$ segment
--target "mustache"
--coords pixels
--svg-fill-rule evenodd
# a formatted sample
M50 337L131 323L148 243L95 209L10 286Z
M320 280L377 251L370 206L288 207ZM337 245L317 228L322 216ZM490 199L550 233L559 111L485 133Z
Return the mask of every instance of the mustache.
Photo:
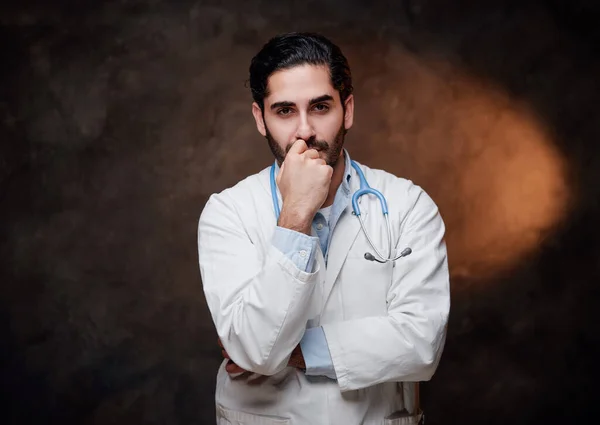
M305 141L305 144L306 142L308 148L311 149L321 150L325 150L329 148L329 144L326 141L322 140L317 140L316 137L312 137ZM286 154L288 153L291 148L293 144L294 143L290 143L286 148Z

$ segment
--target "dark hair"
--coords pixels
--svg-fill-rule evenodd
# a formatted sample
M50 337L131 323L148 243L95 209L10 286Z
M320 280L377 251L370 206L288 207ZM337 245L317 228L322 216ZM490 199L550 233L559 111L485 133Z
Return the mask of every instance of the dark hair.
M333 87L339 92L342 104L353 91L351 72L348 62L340 48L328 39L320 34L303 32L293 32L276 36L268 41L252 60L249 70L250 74L250 87L254 101L264 110L264 98L268 96L267 86L269 77L276 71L306 64L328 66Z

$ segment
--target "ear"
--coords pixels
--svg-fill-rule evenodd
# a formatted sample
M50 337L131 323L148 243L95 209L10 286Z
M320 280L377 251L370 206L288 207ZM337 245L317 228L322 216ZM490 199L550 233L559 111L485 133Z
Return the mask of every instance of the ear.
M353 94L350 94L343 104L345 104L345 108L344 125L346 130L348 130L352 127L353 123L354 111L354 99Z
M260 134L264 137L266 137L266 134L265 123L264 123L262 111L259 105L255 102L253 102L252 107L252 111L254 118L255 119L257 128Z

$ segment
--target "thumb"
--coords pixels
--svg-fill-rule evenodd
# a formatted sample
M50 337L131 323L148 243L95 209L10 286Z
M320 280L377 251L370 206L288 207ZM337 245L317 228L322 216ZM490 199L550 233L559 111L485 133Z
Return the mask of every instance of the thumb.
M278 174L276 178L276 183L279 185L281 178L282 175L284 171L285 165L285 161L284 161L281 166Z
M305 141L301 139L297 139L293 144L290 149L289 148L288 154L292 153L295 154L301 154L307 150L308 150L308 147Z

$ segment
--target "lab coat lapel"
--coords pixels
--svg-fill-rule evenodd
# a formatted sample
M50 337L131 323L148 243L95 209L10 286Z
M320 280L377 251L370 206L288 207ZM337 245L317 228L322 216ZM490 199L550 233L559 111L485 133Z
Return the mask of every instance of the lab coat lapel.
M333 231L328 251L328 258L326 278L324 289L324 306L327 301L332 289L350 250L361 228L359 220L353 213L351 205L351 200L349 200L349 204L337 223ZM361 208L361 214L364 221L369 213ZM352 194L359 188L352 185ZM363 198L359 198L359 206L361 206ZM358 179L357 175L354 180Z

